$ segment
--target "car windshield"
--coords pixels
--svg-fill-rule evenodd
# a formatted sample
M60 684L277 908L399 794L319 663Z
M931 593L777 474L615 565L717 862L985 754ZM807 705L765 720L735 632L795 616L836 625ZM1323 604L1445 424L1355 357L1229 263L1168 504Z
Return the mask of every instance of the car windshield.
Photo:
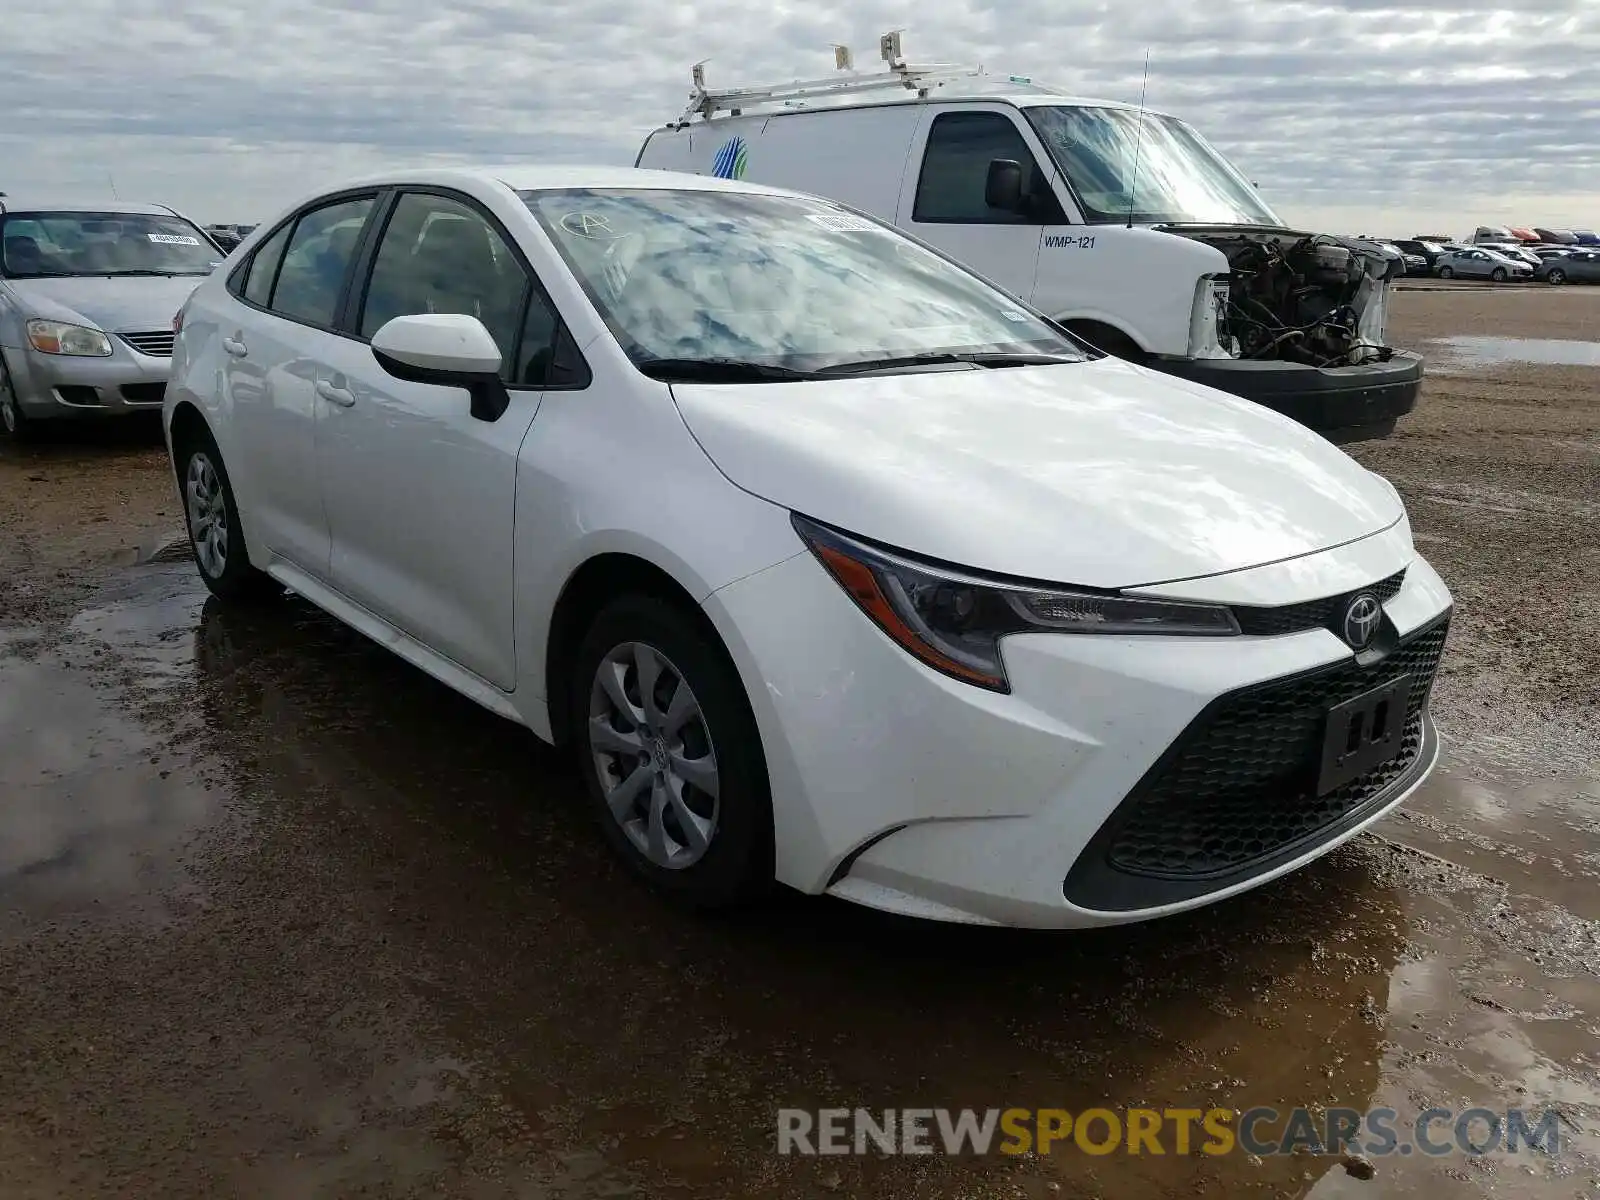
M81 211L12 212L0 220L0 272L11 278L126 275L206 275L222 260L218 249L195 227L177 216Z
M1042 319L963 269L876 222L820 200L732 191L571 189L520 193L633 361L711 360L806 371L896 357L918 358L943 354L1045 354L1076 359L1085 357L1079 347Z
M1143 223L1207 223L1282 226L1282 221L1261 199L1252 185L1189 125L1173 117L1118 108L1049 105L1025 108L1025 113L1071 187L1089 224L1132 220Z

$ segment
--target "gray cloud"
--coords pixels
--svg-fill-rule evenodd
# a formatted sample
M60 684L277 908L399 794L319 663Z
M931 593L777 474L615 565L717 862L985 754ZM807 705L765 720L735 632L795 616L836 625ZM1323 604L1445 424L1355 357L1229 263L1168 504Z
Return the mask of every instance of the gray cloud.
M1159 0L1132 5L1092 0L951 0L929 15L885 2L616 4L603 9L566 0L534 5L468 0L441 6L418 0L374 0L348 10L306 0L262 0L248 9L208 2L181 10L159 0L79 0L68 23L46 5L8 14L0 59L0 190L119 193L174 201L202 219L259 219L317 185L386 164L486 160L630 162L645 132L681 111L691 62L707 58L710 78L727 84L827 73L833 41L848 41L869 67L879 31L904 23L911 58L971 61L1048 80L1076 94L1136 101L1148 49L1150 106L1184 116L1241 165L1285 214L1322 213L1331 221L1465 224L1507 217L1586 224L1600 221L1600 11L1594 0L1221 0L1205 5Z

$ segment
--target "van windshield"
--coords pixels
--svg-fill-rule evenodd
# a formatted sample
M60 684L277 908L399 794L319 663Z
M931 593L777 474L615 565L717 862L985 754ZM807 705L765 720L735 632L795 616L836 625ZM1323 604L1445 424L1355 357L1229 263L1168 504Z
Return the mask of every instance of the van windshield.
M1029 106L1023 110L1072 188L1089 223L1113 223L1130 219L1140 223L1202 223L1282 226L1281 220L1262 200L1253 186L1188 124L1170 116L1143 113L1133 109L1067 106Z
M689 360L753 363L800 372L902 356L1009 353L1085 358L1080 348L1051 325L967 271L883 225L824 201L788 196L714 190L568 189L520 193L634 363Z

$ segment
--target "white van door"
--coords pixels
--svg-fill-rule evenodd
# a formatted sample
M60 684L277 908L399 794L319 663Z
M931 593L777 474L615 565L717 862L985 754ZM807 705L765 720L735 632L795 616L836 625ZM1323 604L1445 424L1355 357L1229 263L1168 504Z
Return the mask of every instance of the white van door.
M1011 109L1004 106L925 110L903 186L897 223L1023 299L1031 300L1044 226L1061 224L1065 218ZM1032 211L1022 213L988 206L985 196L989 165L994 159L1015 160L1022 166L1025 189L1036 199Z

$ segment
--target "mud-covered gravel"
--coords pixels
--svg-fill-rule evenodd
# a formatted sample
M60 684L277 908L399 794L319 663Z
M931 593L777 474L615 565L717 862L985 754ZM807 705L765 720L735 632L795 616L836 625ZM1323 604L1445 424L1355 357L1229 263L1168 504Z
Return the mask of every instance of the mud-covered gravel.
M1394 438L1353 448L1356 458L1396 482L1407 503L1419 548L1441 572L1456 595L1458 612L1438 693L1440 717L1448 735L1475 742L1500 741L1579 767L1600 761L1600 464L1600 369L1507 363L1468 367L1455 362L1439 340L1459 336L1600 340L1600 288L1485 288L1397 292L1390 316L1395 342L1430 356L1424 396Z

